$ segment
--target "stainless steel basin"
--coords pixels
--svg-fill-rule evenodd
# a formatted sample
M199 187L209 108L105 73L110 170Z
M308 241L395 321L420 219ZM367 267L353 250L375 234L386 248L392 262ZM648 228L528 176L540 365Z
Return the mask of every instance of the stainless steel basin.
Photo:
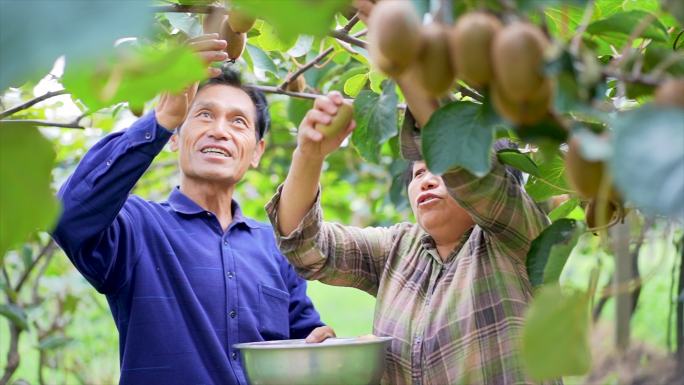
M237 344L232 347L240 350L243 365L251 385L378 385L384 372L386 348L393 337L362 337L360 338L331 338L321 343L309 344L301 340L272 341Z

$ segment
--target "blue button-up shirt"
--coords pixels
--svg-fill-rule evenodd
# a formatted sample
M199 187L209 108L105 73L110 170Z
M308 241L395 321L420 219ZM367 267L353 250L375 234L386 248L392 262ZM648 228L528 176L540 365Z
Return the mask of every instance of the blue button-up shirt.
M105 294L120 335L121 384L246 384L246 377L241 367L239 353L231 347L236 343L277 339L304 338L322 322L306 294L306 285L277 249L271 227L243 216L237 203L233 202L233 220L228 229L223 231L217 218L175 188L166 202L155 203L128 194L172 134L156 123L153 111L137 121L127 130L107 136L88 152L59 193L63 206L63 214L53 235L77 268L99 292Z

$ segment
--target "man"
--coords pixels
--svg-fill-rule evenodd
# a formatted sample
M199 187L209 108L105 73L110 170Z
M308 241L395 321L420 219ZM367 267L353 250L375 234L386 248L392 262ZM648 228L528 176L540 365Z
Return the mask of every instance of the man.
M237 75L210 69L213 78L197 89L196 85L180 95L162 95L154 111L139 119L127 130L109 135L92 148L60 191L64 212L54 232L54 237L78 269L98 291L106 295L120 336L121 384L246 384L246 377L233 343L307 337L311 343L335 334L323 324L306 294L306 286L276 248L271 227L244 217L237 202L232 199L237 184L249 168L257 166L265 146L263 137L269 125L267 102L260 92L241 86ZM154 203L128 194L170 138L171 150L179 152L180 186L174 189L166 202ZM213 33L189 42L207 63L226 60L226 42Z
M457 384L530 384L520 358L519 344L525 309L532 295L525 267L525 258L531 244L549 220L525 192L519 177L494 158L494 167L488 175L478 178L460 168L451 169L441 177L430 173L423 161L412 162L408 195L417 223L400 223L390 227L361 228L322 221L319 182L324 158L336 149L353 129L354 123L336 137L323 135L315 127L329 123L343 101L337 92L316 99L313 110L309 111L300 127L297 146L287 178L266 209L277 233L279 247L305 278L333 285L355 287L377 297L373 331L374 335L395 337L389 346L383 383L436 385ZM413 99L404 87L410 108Z

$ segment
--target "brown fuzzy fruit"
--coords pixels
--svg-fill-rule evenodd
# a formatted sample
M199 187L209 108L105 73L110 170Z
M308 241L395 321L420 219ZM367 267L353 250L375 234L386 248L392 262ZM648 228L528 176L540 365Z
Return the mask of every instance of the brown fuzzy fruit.
M495 80L501 88L513 101L524 102L529 100L537 94L545 79L543 72L544 52L549 43L547 39L539 28L530 24L519 22L515 22L503 28L495 37L492 48L492 60Z
M221 11L219 11L215 10L208 14L204 16L203 25L203 30L204 34L220 33L222 24L227 16Z
M675 79L671 79L666 81L656 89L654 101L656 105L684 108L684 78L679 78Z
M227 45L226 50L229 59L234 61L238 59L241 55L246 45L246 34L242 33L234 32L231 28L227 18L222 24L220 38L227 41Z
M587 205L585 209L585 218L587 225L590 230L604 227L613 221L616 215L622 215L623 209L620 202L611 200L606 202L596 199L592 199Z
M337 136L348 126L352 119L354 110L352 105L347 102L343 102L343 104L339 106L336 115L332 119L330 123L326 125L321 124L317 124L315 128L319 131L324 134L325 137Z
M502 90L500 86L495 82L491 88L491 97L496 111L503 117L515 124L524 126L534 124L540 121L547 116L551 106L553 91L552 83L547 79L540 88L538 94L531 100L524 102L516 102Z
M232 8L229 12L228 19L229 24L232 30L239 33L246 33L254 26L256 19L252 16L240 11Z
M368 20L369 31L368 36L368 50L373 64L384 73L390 76L398 76L412 63L416 60L421 47L420 20L410 0L395 0L391 1L384 1L376 4Z
M482 12L472 12L466 14L458 19L454 27L449 30L449 41L451 61L455 73L464 81L474 87L483 87L489 84L493 76L493 72L491 64L491 47L495 36L503 27L500 21L493 15Z
M587 160L581 155L579 141L573 137L568 142L568 151L565 157L565 170L566 178L569 183L579 194L585 198L593 198L598 196L600 186L604 173L604 163L600 161L593 161Z
M286 88L287 91L294 92L302 92L306 87L306 81L303 75L298 75L296 78L289 82Z
M455 76L450 59L449 48L446 29L441 25L436 23L432 23L424 27L422 32L423 46L417 59L416 64L418 79L426 91L433 96L438 97L443 95L452 86Z

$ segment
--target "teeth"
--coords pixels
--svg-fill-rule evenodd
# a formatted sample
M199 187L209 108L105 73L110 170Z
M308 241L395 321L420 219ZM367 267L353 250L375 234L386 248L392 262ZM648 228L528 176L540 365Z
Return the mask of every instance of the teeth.
M201 150L202 153L214 153L222 155L226 157L230 156L224 150L217 148L210 147Z

